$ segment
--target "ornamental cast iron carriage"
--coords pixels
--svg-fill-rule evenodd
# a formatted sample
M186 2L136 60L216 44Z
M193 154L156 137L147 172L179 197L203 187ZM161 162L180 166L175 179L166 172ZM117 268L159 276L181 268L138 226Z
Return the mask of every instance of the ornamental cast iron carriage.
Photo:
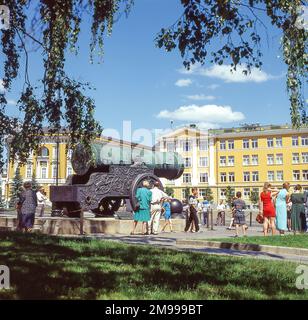
M74 150L72 156L72 165L76 174L69 176L65 184L60 186L50 186L50 198L53 204L53 215L60 215L64 214L75 217L80 215L81 208L86 211L90 210L97 215L104 214L113 214L118 211L124 199L126 201L126 205L128 212L136 209L137 201L135 197L137 188L141 186L143 181L147 180L152 184L156 181L159 183L162 190L163 186L159 178L165 178L171 180L179 178L182 174L184 169L182 158L178 153L170 152L155 152L150 150L140 149L135 149L125 146L113 146L107 143L96 143L91 144L90 148L86 148L80 144Z

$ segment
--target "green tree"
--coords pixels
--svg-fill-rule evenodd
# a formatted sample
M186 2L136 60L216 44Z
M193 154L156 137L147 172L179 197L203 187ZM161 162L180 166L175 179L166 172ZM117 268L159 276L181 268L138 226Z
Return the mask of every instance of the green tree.
M10 11L10 27L2 32L0 43L3 55L2 89L0 93L0 171L3 166L4 139L9 134L13 140L10 146L10 157L17 157L23 164L28 157L30 149L37 150L40 145L44 125L48 125L50 134L57 134L62 127L67 128L70 138L69 143L71 148L78 142L83 142L85 146L90 147L89 142L101 133L101 127L94 119L95 102L84 93L91 88L89 84L74 80L66 71L66 62L69 54L78 54L78 43L81 32L85 35L87 30L81 30L89 25L86 21L90 21L90 61L93 62L94 53L98 52L99 57L103 56L104 36L112 34L113 24L122 13L129 14L135 0L55 0L51 1L3 0L1 4L8 6ZM254 68L262 68L262 55L261 46L264 32L259 28L265 26L264 17L278 30L277 39L281 35L282 54L287 67L287 87L289 94L292 123L296 126L307 122L307 104L304 95L304 88L308 75L307 32L302 22L299 8L307 2L303 0L249 0L245 1L233 0L181 0L183 14L171 27L161 29L156 39L157 47L163 47L168 51L178 48L184 60L184 66L188 69L195 63L203 64L207 62L220 65L227 63L233 71L240 65L245 66L243 72L247 74ZM19 118L6 111L7 103L7 96L11 94L14 82L19 86L17 79L24 79L23 89L18 100L18 107L21 113ZM42 58L43 72L37 83L31 82L29 74L31 45L35 47Z
M36 179L36 174L35 169L33 172L31 181L32 185L32 189L35 191L37 191L39 187L39 185Z
M23 184L23 182L22 178L20 174L20 168L18 167L15 172L15 176L14 176L12 185L10 189L10 196L9 207L14 207L16 203L18 194Z
M259 194L258 190L252 190L249 197L251 203L255 205L258 204L259 200Z
M210 203L213 199L213 193L210 187L206 187L205 190L205 195L206 201L207 199Z
M174 189L172 187L168 187L168 185L165 189L165 193L171 197L174 197Z
M226 200L227 204L231 207L233 201L234 195L235 197L235 192L234 188L233 188L229 186L227 186L226 191Z

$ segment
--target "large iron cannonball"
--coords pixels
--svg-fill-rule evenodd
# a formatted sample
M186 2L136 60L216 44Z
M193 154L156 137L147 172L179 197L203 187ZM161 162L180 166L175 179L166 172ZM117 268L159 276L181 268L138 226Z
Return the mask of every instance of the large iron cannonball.
M177 199L172 199L171 202L171 213L175 213L180 214L183 212L183 206L181 202Z

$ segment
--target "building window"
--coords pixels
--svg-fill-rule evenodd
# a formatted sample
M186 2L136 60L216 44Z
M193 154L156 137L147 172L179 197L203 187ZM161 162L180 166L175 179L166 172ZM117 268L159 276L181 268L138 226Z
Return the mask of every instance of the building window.
M26 178L31 178L32 176L32 164L30 163L27 164L26 173Z
M226 144L225 140L221 140L220 143L220 150L226 150Z
M198 190L199 197L203 198L206 194L206 189L201 188L199 189Z
M229 156L228 159L228 166L234 166L235 160L234 161L234 156Z
M229 182L235 182L235 174L232 172L231 171L228 175L228 178Z
M200 157L199 162L199 166L202 167L207 167L208 165L208 157Z
M253 149L258 148L258 139L252 139L252 148L255 148Z
M304 152L306 153L302 153L302 162L304 163L308 163L308 153Z
M53 159L56 159L57 157L57 148L58 147L54 146L52 148L52 155Z
M259 172L258 171L254 171L253 173L252 171L252 181L255 182L259 181Z
M303 170L303 180L306 181L308 180L308 170Z
M243 148L245 149L249 149L249 139L244 139L243 142Z
M221 156L220 159L220 166L226 166L226 156Z
M300 170L293 170L293 180L295 181L299 181L300 179Z
M208 183L208 173L200 173L200 183Z
M244 188L243 196L244 198L249 199L250 195L250 188Z
M183 183L191 183L191 174L189 173L184 173L183 176Z
M243 178L244 182L249 182L250 180L250 172L244 172L243 174Z
M220 197L221 199L225 199L226 197L226 189L220 189Z
M230 150L234 149L234 140L228 140L228 149Z
M298 137L297 136L293 136L292 139L292 146L298 146L299 144Z
M269 165L273 165L274 163L274 155L272 154L268 154L267 157L267 164Z
M258 165L258 155L252 155L252 165Z
M276 140L276 147L282 147L282 137L277 137Z
M283 164L283 154L277 154L276 157L276 164L279 165Z
M49 156L49 152L48 148L44 147L42 147L38 152L38 156L41 157L47 157Z
M243 155L243 165L249 165L250 163L250 156L248 155Z
M226 173L220 173L220 181L222 182L226 182L227 178L226 180Z
M52 167L52 178L56 178L57 176L57 166L55 163Z
M72 167L68 167L67 170L67 176L69 176L73 174L73 170Z
M191 151L191 141L186 140L186 141L183 142L183 150L184 152L188 152Z
M191 158L187 157L185 157L184 160L184 164L185 168L191 167Z
M206 140L200 140L199 143L199 149L200 151L204 151L208 150L208 141Z
M300 162L300 158L299 153L292 153L292 163L295 164L299 164Z
M40 175L41 179L46 179L47 177L47 162L45 161L40 161Z
M270 181L274 181L274 171L268 171L267 176L267 180Z
M175 150L175 146L174 142L167 142L166 145L167 152L174 152Z
M41 179L46 179L47 177L47 167L42 167L41 170Z
M308 136L304 136L306 137L301 137L301 142L302 146L308 146Z
M277 171L276 175L277 177L277 181L283 181L284 180L284 176L283 171Z
M272 148L274 146L273 139L274 138L267 138L267 147Z

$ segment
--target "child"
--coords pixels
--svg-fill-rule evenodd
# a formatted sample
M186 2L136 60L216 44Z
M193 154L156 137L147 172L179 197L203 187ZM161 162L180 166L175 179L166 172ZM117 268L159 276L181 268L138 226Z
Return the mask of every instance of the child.
M243 235L246 236L246 230L247 228L245 218L245 214L244 209L246 208L246 204L245 203L241 198L242 195L241 192L237 192L236 194L236 198L233 202L234 212L234 223L236 227L236 233L235 237L238 237L239 235L239 226L242 226Z
M162 208L164 212L165 218L165 223L162 229L162 231L163 233L165 229L169 224L170 232L173 232L172 228L171 213L171 207L170 202L171 204L171 199L165 198L163 201Z

